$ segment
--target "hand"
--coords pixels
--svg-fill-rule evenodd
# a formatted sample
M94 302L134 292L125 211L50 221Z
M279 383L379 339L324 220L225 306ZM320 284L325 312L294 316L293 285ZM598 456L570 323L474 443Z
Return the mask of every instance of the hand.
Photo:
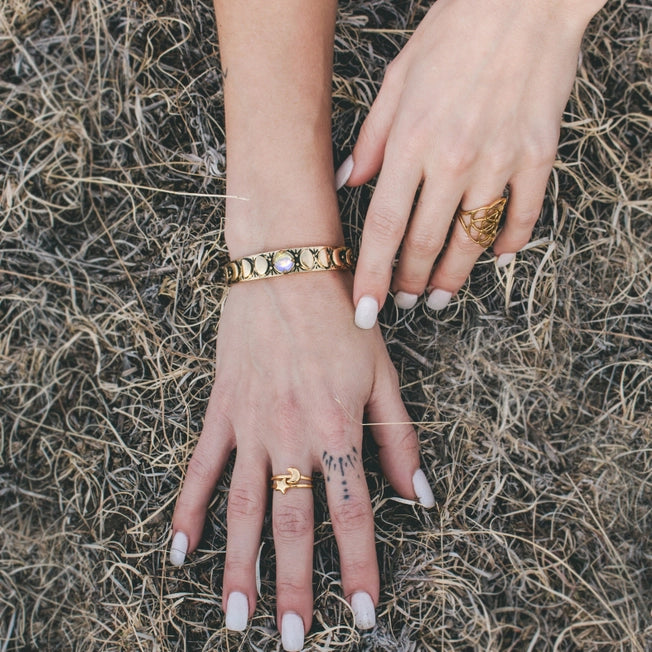
M400 495L413 499L417 493L426 507L435 503L419 466L417 438L400 397L397 374L387 354L379 328L364 332L354 326L350 275L343 272L318 272L248 282L233 286L224 306L218 330L216 375L203 429L190 463L173 518L172 564L182 563L186 552L197 548L211 495L233 448L237 448L227 509L227 546L222 596L228 629L243 629L256 606L255 566L271 476L294 466L305 476L320 470L325 483L329 509L340 553L343 592L351 601L359 627L373 627L379 584L371 505L361 459L362 425L365 405L370 422L377 423L372 429L385 475ZM273 528L276 552L277 617L285 649L300 650L312 616L313 493L308 489L295 488L284 494L274 490L272 497Z
M511 189L505 224L493 247L499 265L508 264L528 241L540 212L547 182L556 153L561 116L573 82L582 35L588 21L603 2L580 0L576 2L529 0L437 0L395 61L389 65L380 91L364 124L352 155L338 171L340 180L350 171L347 186L361 185L381 171L365 222L354 285L357 324L363 327L371 327L390 287L394 257L402 241L402 252L392 281L398 306L409 309L426 288L430 289L429 306L440 310L463 285L482 249L456 221L448 235L458 205L467 210L488 205L501 196L506 185ZM418 187L422 186L415 210L410 214ZM448 237L448 244L434 267Z

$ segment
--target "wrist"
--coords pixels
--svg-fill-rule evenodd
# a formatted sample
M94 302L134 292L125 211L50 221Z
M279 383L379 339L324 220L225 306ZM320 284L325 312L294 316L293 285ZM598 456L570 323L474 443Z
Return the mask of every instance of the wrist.
M232 259L254 253L290 247L310 245L343 245L342 229L335 189L330 127L321 120L317 120L312 126L298 121L291 130L264 128L256 128L245 134L241 131L229 132L227 143L227 194L225 224L225 240Z
M332 177L317 184L314 180L292 183L287 180L276 179L276 187L271 187L267 181L253 180L239 187L240 193L229 191L229 195L237 195L238 198L228 197L225 221L225 239L231 259L266 251L313 245L344 245L342 228Z
M567 24L572 25L583 32L591 20L602 8L606 4L606 0L553 0L550 3L551 9L556 13L557 19L562 21Z

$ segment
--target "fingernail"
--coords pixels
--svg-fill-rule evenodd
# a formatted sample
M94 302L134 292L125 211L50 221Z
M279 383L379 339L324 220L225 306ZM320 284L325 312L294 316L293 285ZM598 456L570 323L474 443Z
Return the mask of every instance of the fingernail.
M360 629L372 629L376 624L375 609L373 601L369 594L365 592L355 592L351 598L351 606L354 613L356 626Z
M436 504L432 490L424 473L420 468L414 474L412 479L414 491L421 505L427 508L431 508Z
M497 257L496 263L497 267L501 268L505 267L511 263L514 259L516 255L515 253L504 253Z
M362 329L370 329L375 325L379 309L377 301L372 296L363 296L358 302L355 312L355 324Z
M244 631L247 626L249 608L247 596L243 593L234 591L229 595L227 603L225 623L227 629L234 631Z
M304 639L304 626L301 618L298 614L291 612L283 614L281 629L282 641L283 649L288 652L297 652L302 651Z
M418 295L405 292L399 290L394 297L394 302L397 307L404 310L411 309L416 303L418 299Z
M340 166L336 172L335 177L336 190L340 189L345 185L349 178L353 170L354 164L353 160L352 155L349 155Z
M171 546L169 555L170 563L175 566L182 566L184 562L188 547L188 538L184 533L179 531L174 535Z
M434 289L429 295L427 300L427 304L430 309L438 311L441 310L447 306L452 296L452 293L441 289Z

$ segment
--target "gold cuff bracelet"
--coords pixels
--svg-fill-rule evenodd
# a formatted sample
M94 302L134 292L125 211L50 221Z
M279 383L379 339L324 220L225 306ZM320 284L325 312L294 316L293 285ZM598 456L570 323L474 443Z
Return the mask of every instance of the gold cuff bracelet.
M300 272L337 270L342 271L352 270L354 266L354 258L352 248L344 246L318 246L284 249L260 253L233 260L226 265L224 271L224 277L227 284L285 275Z

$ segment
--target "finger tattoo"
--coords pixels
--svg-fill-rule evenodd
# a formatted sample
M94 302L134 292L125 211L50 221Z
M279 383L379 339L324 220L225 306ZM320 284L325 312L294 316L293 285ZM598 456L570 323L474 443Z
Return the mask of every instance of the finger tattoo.
M339 482L342 492L342 498L347 501L350 497L348 482L354 472L357 478L360 478L360 458L356 447L352 447L351 452L344 455L335 455L331 454L327 451L323 452L322 459L327 483L335 482Z

